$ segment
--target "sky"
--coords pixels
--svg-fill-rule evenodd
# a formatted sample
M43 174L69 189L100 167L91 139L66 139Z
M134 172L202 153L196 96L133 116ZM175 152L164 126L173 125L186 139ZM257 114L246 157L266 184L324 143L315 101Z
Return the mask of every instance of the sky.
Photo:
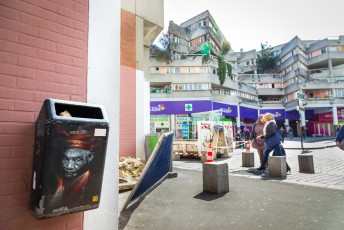
M170 20L179 25L183 22L207 10L210 12L225 37L231 44L233 51L240 51L241 47L245 52L253 49L260 50L260 43L267 43L272 46L276 46L288 42L297 35L301 40L317 40L334 36L344 35L344 0L164 0L164 23L166 32Z

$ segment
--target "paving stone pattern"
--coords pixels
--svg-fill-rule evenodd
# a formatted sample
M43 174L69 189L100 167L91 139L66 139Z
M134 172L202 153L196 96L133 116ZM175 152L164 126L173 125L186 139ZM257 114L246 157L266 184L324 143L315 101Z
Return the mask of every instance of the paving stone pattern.
M291 173L287 173L287 178L283 179L274 179L269 177L267 169L263 173L255 169L260 166L257 152L255 150L255 167L250 168L242 167L241 149L235 149L230 158L220 158L216 161L222 161L228 163L228 166L230 175L239 176L257 179L280 181L282 183L289 183L326 188L344 190L344 151L334 146L334 142L327 140L321 140L311 143L305 143L304 147L308 148L307 153L302 153L300 146L300 142L296 140L292 141L285 141L284 146L286 148L287 156L287 161L291 168ZM300 154L311 154L313 155L315 174L299 173L298 156ZM182 159L182 161L173 161L173 166L177 168L201 171L202 169L202 165L199 160Z

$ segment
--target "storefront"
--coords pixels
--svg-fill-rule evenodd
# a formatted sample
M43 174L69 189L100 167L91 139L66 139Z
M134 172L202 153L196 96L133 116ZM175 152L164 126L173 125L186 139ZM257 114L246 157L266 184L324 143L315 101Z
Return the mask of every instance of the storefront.
M277 125L279 128L282 127L285 129L286 127L285 123L286 115L286 111L283 109L262 109L258 112L261 114L271 113L274 117Z
M197 121L228 121L237 116L237 106L214 102L207 100L201 100L199 101L152 101L150 111L151 115L150 122L150 133L158 133L167 132L172 130L176 130L176 139L187 139L189 140L198 138L197 129Z

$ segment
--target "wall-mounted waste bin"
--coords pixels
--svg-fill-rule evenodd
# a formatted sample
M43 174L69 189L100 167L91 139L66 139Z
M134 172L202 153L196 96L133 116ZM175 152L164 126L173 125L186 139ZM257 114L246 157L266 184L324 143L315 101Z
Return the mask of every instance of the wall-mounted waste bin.
M44 103L36 122L32 178L30 206L31 211L37 219L49 217L97 208L100 202L102 184L109 129L109 125L104 108L100 105L94 105L83 103L51 99L47 99Z

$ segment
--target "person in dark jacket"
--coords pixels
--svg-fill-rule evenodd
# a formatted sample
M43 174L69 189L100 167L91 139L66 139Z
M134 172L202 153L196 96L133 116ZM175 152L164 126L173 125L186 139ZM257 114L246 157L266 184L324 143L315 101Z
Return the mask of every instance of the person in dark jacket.
M265 123L263 131L263 136L259 137L265 139L265 140L264 160L262 164L259 168L256 169L261 170L265 170L265 166L268 161L268 159L270 152L274 151L275 155L278 156L284 156L280 147L280 143L281 139L275 143L271 146L268 143L273 139L278 139L273 136L279 134L279 133L274 117L271 113L268 113L263 115L263 117L262 122ZM270 140L268 139L273 138Z
M258 121L253 124L253 127L250 139L251 139L252 143L252 147L256 149L258 153L260 161L260 164L262 164L264 159L264 139L261 139L261 136L263 136L264 122L263 124L262 119L263 115L259 115L257 120Z
M337 135L336 136L336 146L342 149L343 151L344 149L344 143L341 142L344 140L344 126L342 126L338 131Z
M250 136L251 136L250 132L245 126L244 131L245 137L245 141L249 141L250 140Z

